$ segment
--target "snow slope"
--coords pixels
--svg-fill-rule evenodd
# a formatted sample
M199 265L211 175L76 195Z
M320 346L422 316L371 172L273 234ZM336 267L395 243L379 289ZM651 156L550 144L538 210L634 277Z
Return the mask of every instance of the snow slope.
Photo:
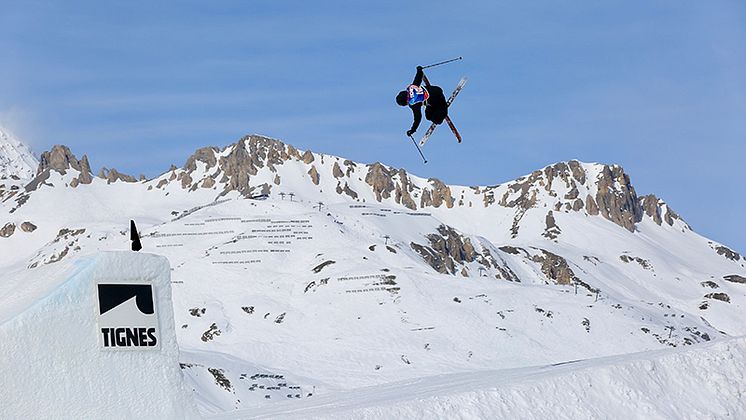
M619 166L563 161L501 185L468 187L447 185L380 164L364 165L333 156L299 151L276 140L250 135L227 148L200 148L181 168L173 167L155 179L128 183L116 177L94 178L68 151L53 149L48 162L57 162L24 187L0 195L0 228L12 234L0 238L1 268L7 279L0 284L0 321L33 305L46 282L29 282L100 250L128 249L128 219L137 220L145 251L165 255L172 264L173 305L182 369L204 414L270 407L284 401L300 404L369 387L441 375L466 375L685 346L746 334L743 317L746 300L746 263L739 253L697 234L660 198L636 195L628 176ZM27 222L36 227L29 231L19 228Z
M27 180L31 179L35 173L39 163L25 144L20 141L4 128L0 127L0 178L8 178L12 176L16 176L22 179Z
M423 418L474 419L499 418L544 419L549 418L570 420L608 418L681 419L725 418L745 418L746 412L743 396L746 392L746 338L737 338L678 350L654 351L599 359L572 361L563 364L506 370L473 372L433 376L355 390L298 404L286 403L260 409L244 410L208 417L216 419L304 418L349 419Z

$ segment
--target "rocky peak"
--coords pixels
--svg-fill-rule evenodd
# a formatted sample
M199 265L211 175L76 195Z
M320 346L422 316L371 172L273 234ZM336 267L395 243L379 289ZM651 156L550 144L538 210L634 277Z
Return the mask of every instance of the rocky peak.
M85 154L82 159L78 160L68 147L63 145L54 145L50 151L46 151L42 153L36 176L26 187L26 191L32 191L36 189L48 179L51 171L54 171L64 175L70 170L75 170L78 174L71 182L71 186L75 187L80 184L90 184L92 181L92 175L87 156Z
M629 176L625 173L621 167L616 165L612 166L604 165L596 181L597 188L596 201L601 215L607 219L633 232L637 223L642 220L643 210L639 203L634 187L631 184Z
M61 145L54 145L50 151L46 151L41 154L40 164L37 170L37 175L49 170L53 170L65 175L67 170L73 169L81 173L82 169L81 163L75 156L67 146Z
M313 152L307 151L302 156L297 149L278 140L258 135L248 135L243 137L237 142L222 149L215 147L206 147L198 149L193 155L189 157L180 172L175 167L169 170L167 179L162 179L157 185L158 189L171 181L178 180L183 188L192 191L198 188L212 188L218 183L223 184L222 196L232 191L237 191L242 195L248 197L252 196L257 188L261 188L262 194L267 194L272 187L266 183L256 186L252 186L250 181L261 169L266 168L273 172L277 172L278 167L290 160L295 159L307 163L314 162ZM279 177L275 176L274 184L279 185Z
M586 164L573 160L566 162L560 162L536 171L509 184L497 204L505 207L516 208L516 217L514 229L517 233L518 223L528 209L536 207L543 202L555 211L574 212L583 211L592 216L600 215L610 221L634 233L637 224L646 214L659 225L664 222L671 226L680 218L676 213L655 196L638 197L629 177L619 165ZM496 201L486 194L493 192L484 190L486 207Z

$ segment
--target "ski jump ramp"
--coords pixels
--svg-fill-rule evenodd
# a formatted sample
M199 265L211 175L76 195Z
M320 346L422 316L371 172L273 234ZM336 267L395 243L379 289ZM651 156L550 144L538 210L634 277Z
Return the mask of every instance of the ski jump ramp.
M13 419L48 418L136 418L140 419L199 418L191 393L184 384L178 358L179 352L175 336L170 281L170 265L165 257L145 253L123 252L103 252L78 261L71 270L41 297L10 316L0 319L0 390L0 417ZM48 279L39 279L39 283L50 283Z

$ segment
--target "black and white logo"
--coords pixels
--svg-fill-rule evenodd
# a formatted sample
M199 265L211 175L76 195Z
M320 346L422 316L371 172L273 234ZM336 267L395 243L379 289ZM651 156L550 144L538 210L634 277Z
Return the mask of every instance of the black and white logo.
M152 284L146 283L99 283L97 287L99 305L98 309L99 341L102 348L118 350L157 349L159 344L159 337L158 322L155 305L154 293Z

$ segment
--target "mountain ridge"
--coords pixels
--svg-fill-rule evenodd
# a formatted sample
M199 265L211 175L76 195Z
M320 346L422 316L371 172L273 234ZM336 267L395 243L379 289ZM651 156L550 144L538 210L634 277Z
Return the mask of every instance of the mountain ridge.
M322 177L334 179L336 193L357 200L359 195L357 189L366 188L351 177L353 173L363 175L357 168L364 168L364 180L379 202L392 197L396 203L413 210L444 205L448 208L464 205L464 201L455 199L455 189L463 194L467 187L480 196L485 207L495 204L516 209L516 225L520 221L523 212L535 205L538 195L559 198L553 202L554 211L583 211L592 216L599 215L632 232L645 214L659 225L664 222L671 226L679 220L685 228L691 229L664 201L653 195L638 196L623 168L616 164L585 163L575 160L555 163L506 183L490 186L474 186L468 187L446 184L436 178L422 178L408 173L406 169L392 167L381 163L361 164L337 156L300 150L279 140L257 135L247 135L236 142L222 148L211 146L200 148L187 158L183 166L179 168L175 166L147 182L156 181L154 188L161 189L175 180L186 190L223 186L215 200L235 190L245 197L257 194L266 194L281 187L281 176L277 169L289 161L301 162L309 168L306 172L311 183L317 186ZM70 181L71 187L92 182L92 174L86 154L79 162L66 146L56 145L49 151L43 153L37 176L26 189L33 190L46 178L50 169L64 174L67 169L75 170L81 174ZM138 182L134 177L104 168L96 176L109 182ZM551 188L554 182L564 183L562 198ZM324 171L324 159L333 161L333 165ZM268 171L275 175L269 179L259 173Z
M128 220L137 220L144 251L163 255L170 261L176 323L183 370L206 413L271 404L278 398L302 399L334 391L446 373L537 365L693 344L746 334L742 320L746 299L746 261L738 252L701 236L655 195L638 196L628 174L619 166L561 161L500 185L453 186L380 163L361 164L339 157L307 151L261 136L247 136L228 146L202 148L155 178L138 180L111 170L94 177L86 156L80 159L61 144L44 153L34 180L5 180L0 185L0 265L7 279L0 284L0 320L32 305L58 273L75 266L79 259L102 250L129 249Z

